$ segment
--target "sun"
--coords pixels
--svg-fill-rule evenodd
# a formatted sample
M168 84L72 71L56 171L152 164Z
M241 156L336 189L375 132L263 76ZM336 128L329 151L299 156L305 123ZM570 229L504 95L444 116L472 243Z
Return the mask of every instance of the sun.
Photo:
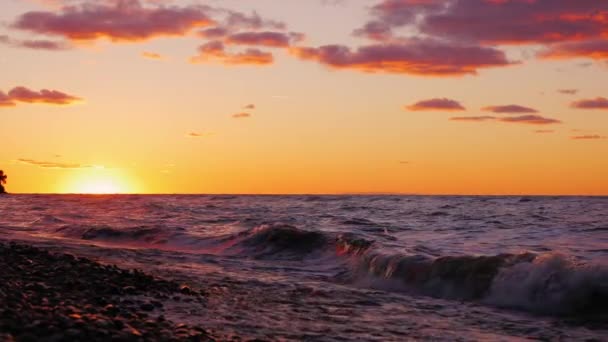
M67 178L64 184L62 193L87 194L121 194L136 193L137 191L133 181L130 176L119 170L105 169L97 169L84 171L74 174Z
M93 181L86 182L80 186L79 193L88 194L116 194L125 193L125 189L121 189L121 187L111 180L91 180Z

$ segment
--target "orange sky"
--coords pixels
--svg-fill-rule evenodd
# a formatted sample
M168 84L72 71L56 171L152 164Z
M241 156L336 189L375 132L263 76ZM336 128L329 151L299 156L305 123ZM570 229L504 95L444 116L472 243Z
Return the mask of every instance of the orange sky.
M139 193L384 193L449 194L567 194L608 195L608 3L587 0L556 2L541 0L523 5L520 0L495 2L438 0L413 3L409 0L297 1L164 1L119 0L103 2L80 0L6 0L0 6L0 76L0 167L9 175L7 191L18 193L114 192ZM440 13L437 7L453 1Z

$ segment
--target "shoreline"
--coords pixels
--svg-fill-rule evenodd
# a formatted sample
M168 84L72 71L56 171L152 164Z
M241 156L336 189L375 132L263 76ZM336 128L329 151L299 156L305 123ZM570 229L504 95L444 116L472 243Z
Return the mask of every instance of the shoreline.
M113 265L104 265L89 259L61 253L52 252L25 244L0 242L0 336L0 340L15 341L63 341L76 340L99 341L113 340L124 341L162 340L213 341L217 339L213 332L201 327L178 323L165 318L165 305L167 301L193 303L204 306L207 294L185 285L151 276L138 270L126 270Z

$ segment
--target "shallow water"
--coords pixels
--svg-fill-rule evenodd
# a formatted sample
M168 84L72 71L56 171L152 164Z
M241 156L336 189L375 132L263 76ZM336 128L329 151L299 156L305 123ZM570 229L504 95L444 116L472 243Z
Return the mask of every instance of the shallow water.
M581 340L587 338L608 339L608 197L475 197L445 196L140 196L14 195L0 198L0 239L26 240L58 250L64 250L129 267L138 267L160 275L181 279L207 288L210 294L207 309L194 312L187 306L172 308L174 319L230 331L242 336L299 339L403 340L410 339L457 340L515 340L526 338Z

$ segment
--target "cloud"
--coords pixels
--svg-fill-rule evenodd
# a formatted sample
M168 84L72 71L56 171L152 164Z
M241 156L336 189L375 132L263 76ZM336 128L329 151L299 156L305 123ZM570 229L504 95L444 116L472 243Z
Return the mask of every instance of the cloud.
M463 117L453 117L448 120L454 121L469 122L479 122L492 121L496 120L496 118L492 116L465 116Z
M583 135L579 136L572 136L571 139L576 140L592 140L607 139L608 137L597 135Z
M106 38L112 41L141 41L160 36L183 36L195 28L212 25L214 22L208 14L210 8L203 6L190 6L186 7L166 6L147 7L141 4L139 0L119 0L106 2L87 1L78 5L63 6L59 12L43 11L33 11L22 14L13 24L15 28L45 35L61 36L71 40L80 41L89 41Z
M151 52L143 52L142 51L141 56L148 59L157 60L162 60L163 58L163 56L157 53Z
M241 113L237 113L232 115L232 118L239 119L243 119L252 117L250 113L242 112Z
M572 108L583 109L593 109L608 110L608 99L603 97L598 97L594 99L585 99L573 102L571 105Z
M43 168L60 169L75 169L92 168L96 166L90 165L86 165L74 163L61 163L55 162L39 161L31 159L26 159L22 158L16 160L19 162L25 164L36 166Z
M256 105L254 104L249 104L243 107L245 109L252 110L256 109Z
M570 95L575 95L577 94L579 90L577 89L560 89L556 91L561 94Z
M435 99L423 100L411 105L405 107L405 109L412 111L463 111L467 109L457 101L445 98L433 98Z
M43 40L16 40L9 37L5 35L0 35L0 43L14 47L32 49L37 50L41 50L58 51L71 49L70 45L64 42L59 41Z
M449 119L450 121L469 122L483 122L492 121L506 123L517 123L521 124L542 125L559 124L563 123L559 120L550 118L546 118L538 115L524 115L520 116L510 117L505 117L499 118L492 116L471 116L453 117ZM542 133L549 133L546 131ZM539 130L537 133L541 133Z
M66 105L80 101L83 99L55 90L51 90L43 89L39 91L34 91L22 86L14 88L8 92L8 98L14 102L33 103L40 103L58 105Z
M518 105L503 105L499 106L488 106L481 109L485 111L502 114L512 114L533 113L538 113L538 111L532 108L522 106Z
M11 107L16 106L16 104L12 98L6 94L4 92L0 91L0 107Z
M608 11L608 3L604 1L590 0L572 0L566 1L544 0L383 0L369 10L374 19L355 32L360 35L378 30L378 26L383 26L392 38L396 35L395 30L402 28L417 31L419 35L441 37L446 40L494 45L517 44L543 44L568 41L578 41L602 37L607 31L606 11Z
M521 115L523 116L507 117L497 119L498 121L508 123L517 123L524 124L541 125L559 124L563 123L559 120L550 118L546 118L538 115Z
M0 107L13 107L20 103L38 103L56 105L66 105L81 101L83 99L55 90L51 90L43 89L39 91L34 91L21 86L12 89L7 93L0 91Z
M246 32L236 33L226 37L225 41L227 44L242 45L252 45L269 47L273 47L284 48L290 46L290 36L287 34L279 32L274 32L267 31L263 32Z
M199 54L191 58L191 63L202 63L212 61L218 61L221 63L228 65L268 65L274 63L274 57L271 53L265 52L255 48L250 48L238 53L232 53L226 52L224 44L220 41L212 41L200 46L198 50Z
M400 43L364 45L355 50L343 45L327 45L316 48L306 47L290 47L290 53L303 60L311 60L336 69L348 69L371 73L385 73L436 76L452 76L475 75L479 69L484 68L512 65L503 52L493 48L453 45L436 41L419 39Z
M206 39L216 39L221 38L227 36L230 32L231 31L224 27L212 27L214 28L210 28L202 30L198 32L198 36L199 36Z
M191 132L185 135L188 137L193 138L197 138L208 137L214 134L210 133L206 133L196 132Z
M546 134L553 133L556 131L552 130L536 130L535 133L542 134Z
M603 40L582 41L552 45L547 49L539 53L539 57L547 59L585 58L590 58L600 60L608 59L608 40L602 39ZM605 34L608 35L608 28Z
M259 30L263 28L269 28L273 29L282 30L286 29L286 24L282 22L264 19L259 16L257 12L254 12L249 15L234 11L226 10L228 14L224 24L228 27L240 29Z

